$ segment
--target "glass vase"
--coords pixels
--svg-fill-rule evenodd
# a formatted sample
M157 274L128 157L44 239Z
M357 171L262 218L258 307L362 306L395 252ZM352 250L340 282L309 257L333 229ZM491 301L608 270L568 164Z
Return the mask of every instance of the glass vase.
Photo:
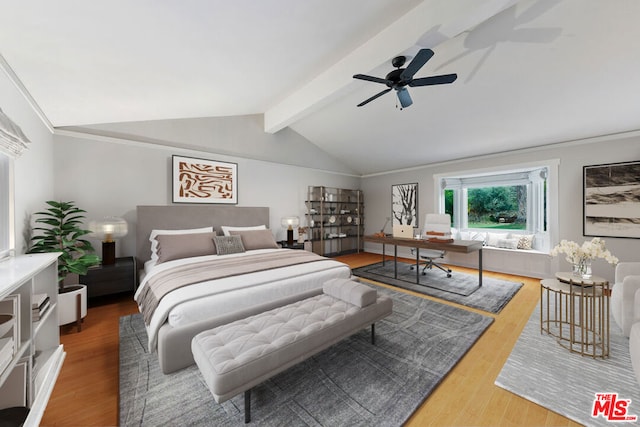
M573 274L584 279L590 279L592 276L591 259L586 258L582 258L577 262L573 264Z

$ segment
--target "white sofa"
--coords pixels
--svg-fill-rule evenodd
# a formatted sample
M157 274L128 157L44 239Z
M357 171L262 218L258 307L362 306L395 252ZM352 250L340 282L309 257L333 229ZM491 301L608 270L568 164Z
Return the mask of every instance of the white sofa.
M636 297L636 293L640 288L640 262L621 262L617 264L615 272L615 282L612 288L611 295L611 312L615 321L622 330L624 335L629 337L632 326L636 318L640 319L640 306L637 307L638 315L635 314L634 309Z

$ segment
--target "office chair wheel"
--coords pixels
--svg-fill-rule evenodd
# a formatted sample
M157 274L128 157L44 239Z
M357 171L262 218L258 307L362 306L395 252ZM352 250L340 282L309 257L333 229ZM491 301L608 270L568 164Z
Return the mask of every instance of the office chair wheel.
M452 277L451 273L447 273L447 278L451 278Z

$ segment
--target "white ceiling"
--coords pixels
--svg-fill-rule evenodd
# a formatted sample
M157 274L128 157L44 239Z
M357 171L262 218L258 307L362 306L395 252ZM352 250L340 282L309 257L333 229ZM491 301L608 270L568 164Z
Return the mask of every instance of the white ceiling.
M588 137L640 129L640 54L636 45L640 37L640 2L636 0L239 0L136 0L87 1L69 0L2 0L0 4L0 53L54 127L179 118L265 114L265 131L274 132L288 126L360 173L367 174ZM398 109L393 91L359 109L355 106L386 86L352 79L356 72L382 77L393 68L389 60L398 54L413 55L422 47L432 48L436 54L415 77L457 72L459 80L449 85L409 88L415 104L403 110Z

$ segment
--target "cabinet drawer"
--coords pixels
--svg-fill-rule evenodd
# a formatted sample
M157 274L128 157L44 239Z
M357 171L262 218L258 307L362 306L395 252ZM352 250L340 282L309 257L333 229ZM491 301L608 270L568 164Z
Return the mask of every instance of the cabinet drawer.
M87 286L88 297L93 297L124 292L130 292L135 290L135 265L133 257L117 258L115 265L102 265L89 269L86 275L81 278L81 282Z

